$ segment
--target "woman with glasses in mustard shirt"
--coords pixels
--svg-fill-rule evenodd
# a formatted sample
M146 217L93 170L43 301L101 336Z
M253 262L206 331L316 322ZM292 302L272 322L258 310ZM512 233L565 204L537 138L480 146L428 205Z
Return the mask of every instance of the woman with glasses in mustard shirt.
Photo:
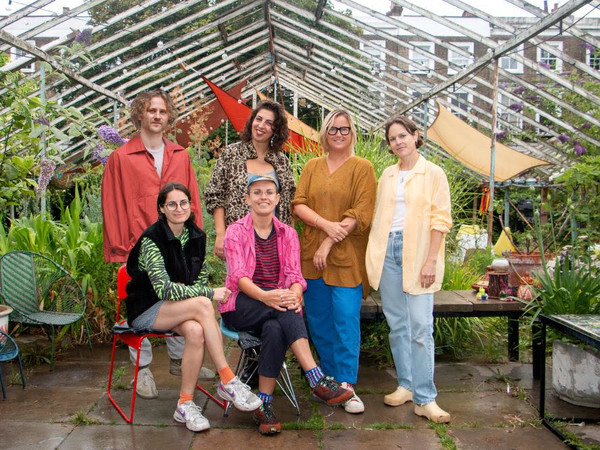
M304 222L304 228L300 243L302 273L307 282L307 289L305 293L305 309L311 338L320 357L322 368L326 374L341 382L345 388L352 390L357 381L360 345L360 312L363 296L367 294L369 289L364 261L368 235L375 201L376 181L372 164L367 160L353 155L357 136L355 125L349 113L344 110L335 110L328 114L320 131L320 142L327 155L309 161L302 172L292 204L293 214ZM348 413L362 413L365 405L356 394L343 405Z

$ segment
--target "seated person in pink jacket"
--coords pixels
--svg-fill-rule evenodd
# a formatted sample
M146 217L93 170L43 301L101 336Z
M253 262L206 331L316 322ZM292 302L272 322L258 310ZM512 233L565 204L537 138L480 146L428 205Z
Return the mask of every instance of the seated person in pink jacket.
M292 349L309 382L313 396L330 405L340 405L354 395L330 377L325 376L317 365L310 351L307 332L301 313L303 293L307 284L301 274L299 243L296 231L291 227L280 222L273 214L280 198L276 180L270 176L255 175L250 177L246 197L251 212L227 228L224 244L228 273L225 286L232 291L228 301L218 305L226 327L239 331L250 332L262 340L258 369L259 379L259 396L263 401L262 406L253 413L261 434L274 434L280 432L280 424L271 410L274 389L288 346Z

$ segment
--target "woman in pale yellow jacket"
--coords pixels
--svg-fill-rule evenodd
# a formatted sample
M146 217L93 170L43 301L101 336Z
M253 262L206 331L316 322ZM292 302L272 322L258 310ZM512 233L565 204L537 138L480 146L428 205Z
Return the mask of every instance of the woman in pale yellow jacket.
M437 423L446 423L450 421L450 414L440 408L435 401L437 394L434 382L433 293L441 288L444 272L444 237L452 225L449 185L445 174L440 167L428 161L416 151L424 143L415 123L406 117L400 116L389 120L385 127L386 139L393 153L398 156L399 162L384 171L379 181L374 218L370 233L366 256L366 267L371 287L380 290L383 311L390 328L389 341L397 372L398 386L396 391L384 397L385 405L398 406L410 401L415 403L415 413Z

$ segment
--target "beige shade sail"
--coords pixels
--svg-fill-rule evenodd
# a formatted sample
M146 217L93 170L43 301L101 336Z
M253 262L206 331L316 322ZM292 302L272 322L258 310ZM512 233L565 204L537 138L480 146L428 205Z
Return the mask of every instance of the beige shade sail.
M449 154L466 166L476 172L489 178L490 174L491 154L491 138L475 129L443 107L440 103L436 101L438 109L437 117L427 131L427 137L437 143ZM551 164L545 161L529 156L500 143L496 141L494 181L505 181L522 173L534 167Z

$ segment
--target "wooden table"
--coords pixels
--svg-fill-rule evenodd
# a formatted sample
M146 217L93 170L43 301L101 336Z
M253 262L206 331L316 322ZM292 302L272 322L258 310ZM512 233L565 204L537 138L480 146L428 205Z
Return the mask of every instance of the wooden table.
M489 299L485 301L477 300L475 291L470 290L459 290L455 291L439 291L434 294L434 317L508 317L508 356L511 361L519 360L519 319L523 313L523 303L515 301L505 301L497 299ZM361 311L361 319L367 320L384 318L378 293L363 300Z

